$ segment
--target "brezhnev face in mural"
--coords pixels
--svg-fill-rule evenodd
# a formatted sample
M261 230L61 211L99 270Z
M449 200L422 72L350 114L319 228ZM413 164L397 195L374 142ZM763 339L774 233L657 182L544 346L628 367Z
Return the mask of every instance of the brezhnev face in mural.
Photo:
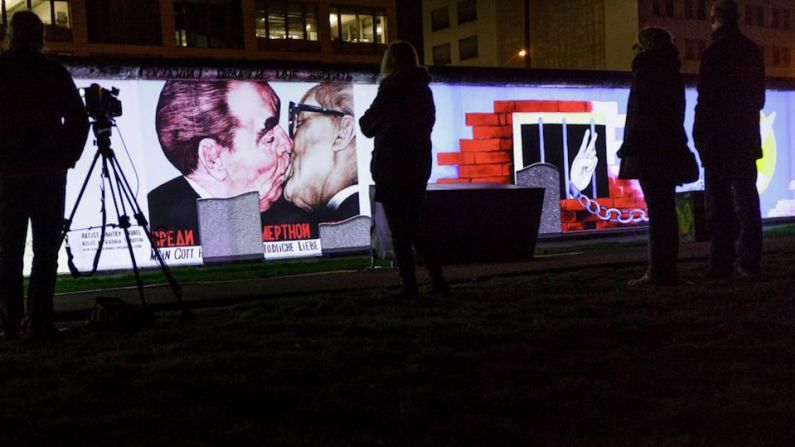
M265 212L280 198L293 147L292 142L279 124L280 99L266 81L243 82L239 81L167 81L161 92L156 114L156 131L165 156L183 174L151 190L148 196L150 217L152 228L194 232L197 237L198 222L196 204L198 198L227 198L253 191L258 192L260 211Z

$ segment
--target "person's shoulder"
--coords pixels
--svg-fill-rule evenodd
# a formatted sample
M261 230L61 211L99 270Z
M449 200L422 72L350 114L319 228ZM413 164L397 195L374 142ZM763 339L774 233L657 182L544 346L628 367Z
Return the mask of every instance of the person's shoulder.
M49 56L45 55L41 55L41 63L47 70L57 74L61 76L66 76L71 77L71 73L65 65L59 61Z

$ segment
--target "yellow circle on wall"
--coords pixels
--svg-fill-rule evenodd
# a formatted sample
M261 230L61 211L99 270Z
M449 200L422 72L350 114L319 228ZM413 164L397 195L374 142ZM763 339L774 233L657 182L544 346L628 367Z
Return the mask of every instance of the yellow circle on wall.
M762 112L760 112L760 130L762 141L762 145L763 157L757 161L758 176L756 184L757 188L760 193L766 190L770 183L773 177L775 169L777 156L777 145L774 131L773 130L773 124L777 114L774 112L767 116Z

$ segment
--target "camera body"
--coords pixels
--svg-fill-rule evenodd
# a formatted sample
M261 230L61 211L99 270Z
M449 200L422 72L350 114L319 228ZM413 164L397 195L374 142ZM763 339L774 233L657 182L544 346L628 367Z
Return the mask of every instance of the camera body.
M110 90L106 89L95 83L83 89L86 108L89 115L96 120L103 119L109 119L122 116L122 103L117 97L119 93L119 89L114 87Z

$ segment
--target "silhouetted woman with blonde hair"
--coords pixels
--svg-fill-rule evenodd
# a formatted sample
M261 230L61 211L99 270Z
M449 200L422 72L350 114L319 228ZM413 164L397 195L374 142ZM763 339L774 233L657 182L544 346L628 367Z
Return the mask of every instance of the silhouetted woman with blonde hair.
M381 66L381 80L376 98L360 120L360 127L365 136L375 138L371 164L371 171L375 186L375 200L382 203L392 235L393 244L403 284L399 297L405 299L415 299L418 295L412 246L416 247L423 259L432 279L431 293L449 294L449 290L433 248L422 225L422 211L427 183L431 170L432 159L430 135L435 121L435 108L432 94L429 84L431 79L426 69L420 66L416 51L410 43L403 41L395 41L389 45L384 55Z

